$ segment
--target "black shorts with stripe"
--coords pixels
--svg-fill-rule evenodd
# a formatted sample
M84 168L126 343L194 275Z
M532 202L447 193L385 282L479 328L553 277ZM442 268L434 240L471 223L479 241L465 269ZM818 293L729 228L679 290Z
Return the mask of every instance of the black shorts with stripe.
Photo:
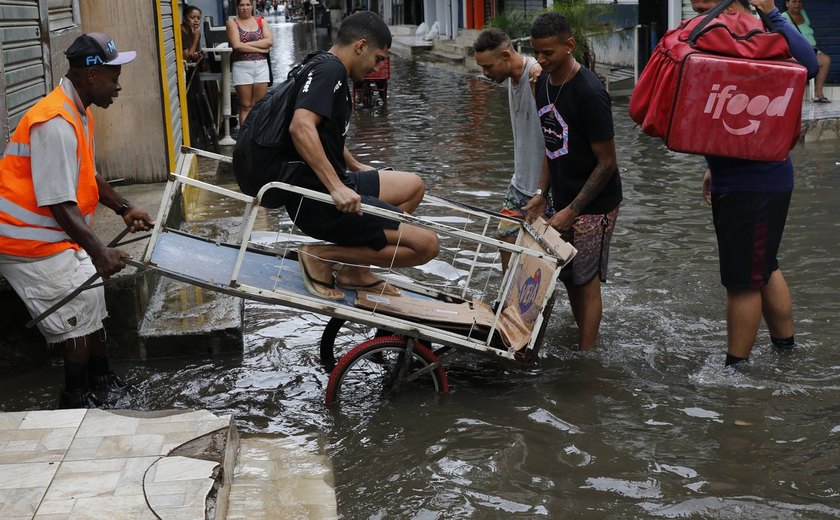
M773 271L779 268L777 256L786 221L791 198L791 191L785 192L729 192L712 194L712 210L719 251L721 282L727 289L759 289L767 284Z

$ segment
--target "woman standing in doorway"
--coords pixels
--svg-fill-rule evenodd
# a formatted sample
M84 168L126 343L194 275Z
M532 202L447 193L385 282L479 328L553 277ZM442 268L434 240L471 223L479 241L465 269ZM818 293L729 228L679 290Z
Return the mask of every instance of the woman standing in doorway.
M253 16L254 8L252 0L236 0L237 15L230 18L226 23L228 39L230 44L234 51L232 57L232 82L236 90L240 105L239 110L239 122L241 126L255 103L265 95L270 80L270 76L267 56L273 44L273 39L271 31L266 25L263 19Z

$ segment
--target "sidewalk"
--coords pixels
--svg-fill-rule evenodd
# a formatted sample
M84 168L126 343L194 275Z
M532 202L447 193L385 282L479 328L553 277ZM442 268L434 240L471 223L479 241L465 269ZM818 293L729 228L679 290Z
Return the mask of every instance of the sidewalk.
M807 99L803 101L802 116L802 142L810 142L840 139L840 86L826 86L825 93L831 99L833 103L814 103Z
M239 437L232 415L217 416L206 410L170 410L146 412L91 409L0 413L0 517L4 520L152 520L160 518L186 520L273 520L278 518L333 519L338 517L331 463L327 458L302 448L294 437L267 436Z
M231 416L216 416L206 411L177 411L143 412L89 409L0 413L0 517L7 520L28 519L104 519L115 520L168 518L203 519L206 511L211 511L210 519L225 517L238 444L236 429Z

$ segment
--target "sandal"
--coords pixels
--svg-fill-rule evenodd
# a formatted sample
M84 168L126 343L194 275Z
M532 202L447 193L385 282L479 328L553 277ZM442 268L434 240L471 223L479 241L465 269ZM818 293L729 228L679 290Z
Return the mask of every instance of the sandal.
M317 279L311 276L307 267L303 259L305 252L298 255L298 262L300 266L304 286L308 292L314 296L330 300L341 300L345 298L344 293L338 294L326 294L318 290L319 286L330 289L337 289L334 280L327 282Z
M832 103L830 102L832 101L825 97L821 97L813 100L814 103Z

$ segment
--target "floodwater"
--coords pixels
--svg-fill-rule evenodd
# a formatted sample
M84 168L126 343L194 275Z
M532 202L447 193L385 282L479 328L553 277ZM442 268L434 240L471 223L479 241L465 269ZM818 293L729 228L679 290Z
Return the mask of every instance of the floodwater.
M760 332L747 374L722 371L725 349L724 291L720 284L710 209L701 201L700 184L704 167L701 158L673 153L632 127L625 102L616 101L614 110L618 151L625 196L612 245L609 282L604 289L604 315L599 346L586 354L569 350L577 338L568 306L558 299L536 367L513 368L466 356L447 366L452 392L445 396L404 393L381 403L361 403L355 414L323 406L327 375L318 363L318 343L325 320L322 316L261 304L246 304L246 347L242 357L121 363L120 367L140 389L120 401L120 406L150 409L188 407L235 414L242 432L295 437L305 449L327 455L333 463L339 512L347 519L556 518L677 518L816 519L840 517L840 337L838 220L832 208L840 185L837 142L800 145L793 151L797 182L779 261L793 291L798 349L786 356L771 349L766 329ZM416 171L425 179L429 191L491 209L497 208L510 177L512 161L506 91L485 81L393 57L388 106L357 111L347 144L362 161ZM275 25L275 69L282 75L306 46L313 49L319 40L303 25ZM28 398L32 403L51 400L55 394L31 380Z

